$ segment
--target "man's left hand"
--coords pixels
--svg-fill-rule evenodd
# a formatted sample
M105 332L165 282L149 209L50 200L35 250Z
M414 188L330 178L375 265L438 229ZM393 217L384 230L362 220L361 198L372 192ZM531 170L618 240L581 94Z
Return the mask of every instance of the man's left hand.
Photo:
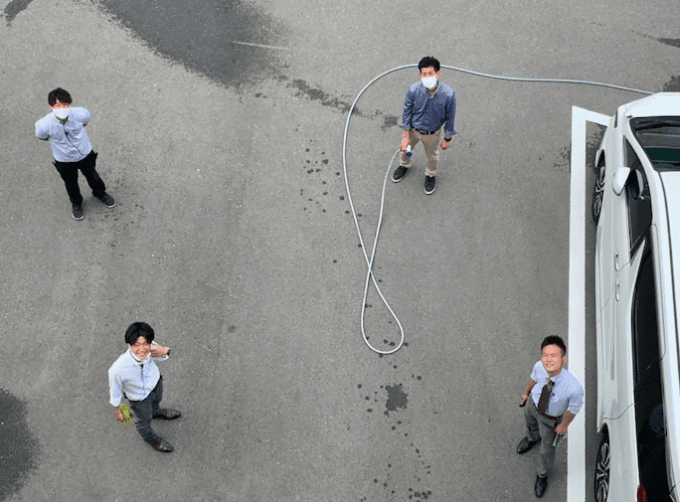
M160 344L153 342L151 348L150 353L152 357L161 357L165 355L168 351L168 347L166 347Z
M445 150L450 146L451 142L452 141L446 141L443 137L439 142L439 147L441 150Z
M558 435L562 436L566 434L568 425L561 423L555 427L555 433Z

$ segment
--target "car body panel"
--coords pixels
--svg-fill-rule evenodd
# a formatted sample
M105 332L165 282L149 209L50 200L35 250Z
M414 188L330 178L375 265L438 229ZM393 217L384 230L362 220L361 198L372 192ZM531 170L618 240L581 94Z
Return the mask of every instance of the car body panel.
M598 432L606 431L609 437L611 457L609 501L636 500L636 491L640 479L638 461L638 435L643 424L636 424L634 361L635 357L634 330L632 321L634 296L643 254L652 252L656 297L656 311L659 334L659 355L665 426L666 465L670 488L679 476L680 438L676 424L680 423L680 344L678 340L678 300L680 296L680 165L677 172L655 168L630 126L631 117L680 117L680 93L660 93L620 106L610 120L595 158L597 167L602 160L605 164L604 189L600 217L597 225L595 263L597 375L598 388L597 411ZM651 207L651 225L641 241L636 239L631 250L630 236L635 234L631 227L626 188L619 196L614 192L613 181L619 167L632 167L627 160L636 156L638 170L643 173L648 191L631 202L631 209L642 200ZM638 342L645 332L638 329ZM639 411L643 419L645 415L642 406Z

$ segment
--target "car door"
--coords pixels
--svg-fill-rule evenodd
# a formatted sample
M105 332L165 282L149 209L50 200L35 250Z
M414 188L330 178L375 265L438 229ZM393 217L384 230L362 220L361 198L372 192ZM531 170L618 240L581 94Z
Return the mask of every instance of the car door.
M598 256L599 270L598 274L599 316L598 320L600 335L598 342L598 387L600 396L598 400L598 420L602 419L604 415L613 418L620 415L626 407L626 402L622 406L617 388L616 363L616 343L617 317L621 315L621 301L622 289L628 284L629 242L628 213L625 191L618 195L613 191L613 180L618 167L625 166L624 141L618 130L614 128L606 146L605 184L602 210L598 230Z
M650 193L646 175L641 162L631 143L624 135L623 143L625 165L631 169L622 192L617 198L623 207L623 211L615 214L617 218L624 218L624 222L617 222L619 231L626 234L626 239L620 238L614 244L621 247L614 250L613 295L611 301L613 311L613 364L618 405L612 408L622 411L633 404L632 393L634 385L632 371L634 349L631 345L633 334L631 323L633 317L634 294L644 249L651 249L651 237L650 230L652 219ZM655 297L657 291L653 291L651 296ZM652 336L657 337L656 330ZM638 340L643 336L639 333Z

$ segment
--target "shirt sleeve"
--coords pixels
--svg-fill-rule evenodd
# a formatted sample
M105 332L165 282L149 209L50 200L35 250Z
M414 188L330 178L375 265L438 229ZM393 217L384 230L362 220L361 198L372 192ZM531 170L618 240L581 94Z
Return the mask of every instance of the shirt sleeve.
M119 406L121 402L123 395L122 384L122 380L115 372L109 371L109 380L110 400L110 404L115 407Z
M412 93L410 87L405 96L404 101L402 119L402 123L401 127L405 130L409 130L412 129L412 121L413 111L414 97Z
M579 384L577 384L577 388L575 388L569 396L567 410L573 413L573 414L577 414L582 406L584 395L584 391L583 387Z
M445 132L445 136L452 136L456 134L455 127L454 127L456 108L456 96L454 91L451 97L447 100L446 107L446 115Z
M73 118L78 122L82 123L84 126L88 124L91 118L91 115L88 109L82 107L78 107L73 109Z
M49 137L49 131L44 125L44 120L40 120L35 123L35 134L37 138L42 139L48 139Z
M542 362L538 361L534 366L530 375L530 378L536 382L538 382L539 377L537 373L537 371L538 365Z

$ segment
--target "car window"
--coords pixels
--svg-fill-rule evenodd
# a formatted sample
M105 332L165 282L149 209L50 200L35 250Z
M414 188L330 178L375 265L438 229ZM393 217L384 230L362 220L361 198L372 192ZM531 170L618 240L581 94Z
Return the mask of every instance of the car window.
M660 339L657 311L656 290L653 255L650 236L648 232L644 240L645 244L637 251L643 255L636 280L632 306L633 368L635 387L634 392L639 478L646 491L649 501L668 501L670 489L667 477L666 456L666 438L663 400L661 382L660 353L659 349Z
M680 117L666 116L659 117L638 117L630 120L630 126L638 142L649 158L654 168L666 170L670 169L675 170L680 169Z
M651 225L652 217L650 194L645 173L639 158L632 147L628 140L624 138L625 148L625 158L626 166L631 169L625 188L628 209L630 254L632 256L640 245L643 237Z
M653 366L657 366L660 358L659 343L659 335L657 312L656 290L653 257L649 244L640 252L644 253L638 274L634 293L632 309L632 324L634 359L634 373L636 386L647 378L649 372L653 370ZM646 239L647 244L652 239Z

